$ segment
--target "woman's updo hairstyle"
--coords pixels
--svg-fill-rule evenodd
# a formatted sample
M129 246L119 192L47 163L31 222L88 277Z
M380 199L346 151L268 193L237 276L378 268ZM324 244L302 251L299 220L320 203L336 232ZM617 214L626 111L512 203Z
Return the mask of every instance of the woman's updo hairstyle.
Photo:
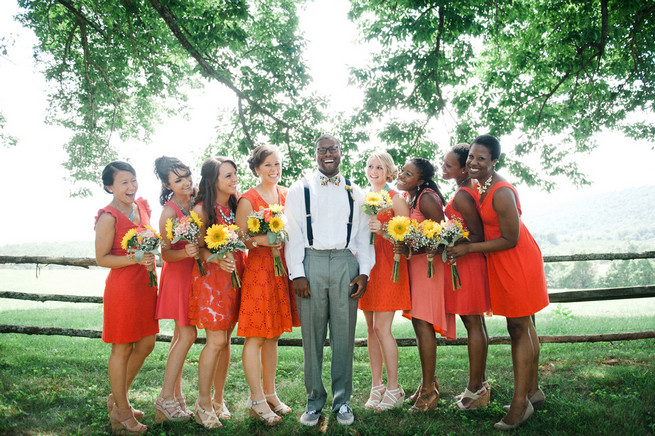
M274 145L264 144L266 145L261 145L253 149L247 161L248 165L252 172L257 178L258 175L256 170L264 161L270 155L274 153L282 160L280 152L278 148Z
M414 165L418 170L420 177L424 182L420 185L418 187L414 202L411 206L412 209L418 205L418 200L424 189L429 188L433 190L438 196L443 206L445 204L445 200L436 183L433 179L436 172L435 168L432 163L426 159L418 157L409 160L408 162Z
M127 171L136 177L136 173L134 169L129 163L121 161L116 161L109 163L103 170L102 175L103 189L108 193L112 193L106 188L114 184L114 177L116 172L121 171Z
M180 177L188 177L191 173L190 168L184 164L178 159L174 157L162 156L155 160L154 171L157 176L162 183L162 189L160 195L160 203L162 206L171 198L173 191L167 187L169 183L169 175L171 172Z
M459 143L452 147L452 151L456 154L459 165L460 163L460 168L465 168L470 148L470 145L465 143Z
M483 146L487 148L491 155L491 159L495 160L499 158L501 153L501 148L498 139L493 136L489 135L481 135L476 138L471 144L478 144Z
M372 153L369 157L367 162L374 158L379 160L385 168L387 175L386 182L392 182L397 178L398 172L397 168L394 161L392 157L388 152L384 151L378 151Z

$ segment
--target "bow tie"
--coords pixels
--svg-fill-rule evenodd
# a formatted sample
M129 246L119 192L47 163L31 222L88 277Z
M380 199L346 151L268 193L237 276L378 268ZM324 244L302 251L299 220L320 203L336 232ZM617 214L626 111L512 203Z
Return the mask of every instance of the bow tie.
M329 182L330 183L334 184L335 186L339 186L340 182L340 178L339 175L334 176L329 178L325 176L321 175L320 180L321 186L327 186Z

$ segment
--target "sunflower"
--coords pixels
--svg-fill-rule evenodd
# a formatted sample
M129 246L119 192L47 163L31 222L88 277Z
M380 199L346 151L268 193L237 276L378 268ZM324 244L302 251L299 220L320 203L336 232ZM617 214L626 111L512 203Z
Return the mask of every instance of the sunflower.
M423 233L428 239L432 239L441 232L442 228L440 225L433 221L428 219L429 220L424 220L421 224L421 229Z
M269 223L269 227L271 231L272 232L276 233L280 232L283 228L284 224L281 218L277 216L274 216Z
M368 192L365 197L365 204L369 206L377 206L381 204L383 200L383 197L380 193L376 192Z
M282 205L277 204L273 204L269 206L271 212L275 214L282 213L284 208Z
M412 224L410 218L403 216L396 216L389 221L387 226L387 230L389 234L394 240L399 241L403 241L405 237L409 234Z
M121 242L121 245L122 249L127 249L129 241L132 239L137 232L136 228L131 228L133 229L128 230L126 234L124 236Z
M260 229L260 222L257 218L251 217L253 218L248 218L247 222L247 226L250 232L254 234L258 233Z
M189 215L189 217L191 221L196 223L199 228L202 228L203 224L198 215L195 211L191 211Z
M204 239L206 244L209 249L216 249L225 244L229 241L229 231L228 227L224 225L215 224L208 228L206 235Z
M172 219L168 218L165 226L166 234L169 240L172 241L174 237L173 232L173 223Z
M384 199L387 204L388 205L392 205L392 199L390 195L387 191L383 191L383 193Z

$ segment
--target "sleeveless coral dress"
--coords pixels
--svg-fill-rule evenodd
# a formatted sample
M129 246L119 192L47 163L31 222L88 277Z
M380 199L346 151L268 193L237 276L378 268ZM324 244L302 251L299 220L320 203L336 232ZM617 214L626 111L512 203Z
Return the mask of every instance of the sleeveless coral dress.
M245 337L260 337L271 338L279 336L284 332L291 332L293 327L299 327L300 323L296 308L296 303L292 285L287 276L280 277L275 276L272 250L268 247L260 247L249 249L242 282L241 297L237 335ZM270 207L254 188L242 194L241 199L247 199L256 212L261 207ZM278 186L279 204L284 206L288 189ZM281 258L286 271L286 262L283 253Z
M446 312L462 315L477 315L490 314L489 280L487 272L486 257L481 253L470 253L457 260L457 268L461 278L461 287L454 291L452 285L451 269L449 265L445 265L444 277ZM458 219L466 226L461 214L455 210L453 205L454 195L444 209L445 216L449 219ZM479 203L479 193L467 187L458 188L470 194L476 203L476 210Z
M159 292L157 300L156 313L156 319L172 319L177 321L180 326L189 326L189 298L191 287L191 276L196 259L188 257L176 262L170 262L164 261L159 284ZM171 207L175 212L177 218L183 218L184 215L177 205L170 201L164 205ZM179 241L172 245L172 249L181 250L189 243L185 241Z
M240 290L232 287L230 273L224 271L214 262L202 262L207 274L201 277L194 260L191 281L191 293L189 301L189 320L191 325L195 325L199 328L214 331L232 329L236 324L239 312ZM236 263L236 269L238 276L242 277L246 256L241 250L233 253ZM230 216L230 208L215 204L217 215L217 224L234 224L223 219L222 215Z
M386 311L407 310L411 309L411 303L407 263L405 258L401 256L397 283L392 282L391 278L394 259L393 243L376 234L375 239L375 263L371 271L365 294L359 301L358 306L360 310L381 312ZM393 209L387 209L377 214L377 219L385 226L394 215ZM389 193L392 198L398 193L389 189Z
M428 262L426 254L414 254L408 261L409 278L411 297L411 311L405 314L417 319L423 320L433 325L435 332L448 339L456 339L456 320L454 313L446 313L445 302L444 275L444 264L439 255L433 258L434 274L432 278L427 278ZM433 190L426 188L416 201L416 206L410 209L410 218L415 219L420 223L426 218L419 210L420 197L429 192L439 198Z
M111 268L107 278L103 299L103 325L102 340L107 343L131 343L159 332L158 322L155 318L155 308L157 296L157 288L149 286L149 275L146 267L139 264L118 268ZM95 220L96 224L102 213L110 213L115 219L115 233L110 254L124 257L128 251L121 249L121 241L129 229L136 228L141 231L146 225L150 225L150 209L145 199L139 197L136 201L142 224L138 226L116 208L109 206L99 210Z
M537 244L521 220L518 244L514 247L503 251L487 253L487 261L489 280L491 307L494 315L501 315L507 317L520 317L529 316L546 307L549 303L542 254ZM480 212L484 227L485 240L491 240L501 237L500 229L497 215L493 208L493 196L498 189L504 187L511 189L514 194L520 220L521 208L517 191L513 186L506 182L499 182L492 186L480 206Z

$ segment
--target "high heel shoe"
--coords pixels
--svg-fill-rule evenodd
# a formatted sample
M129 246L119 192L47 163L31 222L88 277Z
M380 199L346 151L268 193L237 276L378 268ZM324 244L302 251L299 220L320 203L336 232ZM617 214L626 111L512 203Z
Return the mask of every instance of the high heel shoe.
M374 408L378 405L382 398L386 390L385 384L380 384L380 385L372 387L370 393L369 397L364 406L365 408L369 409Z
M223 399L222 403L219 403L213 400L213 407L215 412L219 419L224 419L228 420L231 418L231 414Z
M194 414L193 413L187 406L184 396L179 396L181 397L174 397L174 398L178 403L180 407L180 408L184 413L186 415L190 417Z
M455 403L459 410L463 411L468 410L473 410L488 407L489 400L489 396L487 394L487 390L483 385L479 390L475 392L471 392L468 388L466 388L460 399ZM467 398L473 400L467 404L469 405L463 405L463 400Z
M529 399L529 401L532 405L535 410L543 409L545 400L545 395L543 391L539 388ZM510 407L509 405L504 405L503 408L504 411L509 411Z
M423 382L421 379L421 383L413 394L407 398L407 402L411 404L415 403L423 388ZM436 385L438 391L439 387L436 374L435 374L434 378Z
M113 398L113 394L110 394L108 398L107 405L108 413L111 414L111 412L115 405L115 403ZM143 418L144 414L144 412L136 409L130 406L134 415L134 416L137 420Z
M526 409L522 417L518 423L511 425L505 423L503 419L498 422L494 424L494 428L504 431L514 429L516 428L525 422L531 417L534 412L533 406L528 400L527 404Z
M440 396L438 390L438 385L432 384L433 388L429 389L427 393L421 393L416 400L414 405L407 411L411 413L420 412L424 412L433 409L437 407Z
M390 410L397 407L402 407L405 397L405 393L400 386L396 389L392 390L387 389L382 399L375 408L376 411L383 411Z
M489 399L490 401L490 386L487 380L482 381L482 385L487 391L486 395ZM464 393L463 391L462 393L455 396L455 400L459 401L462 397L463 397Z
M147 431L147 427L137 421L131 409L121 409L115 406L113 406L110 415L110 422L113 434L123 434L126 432L133 435L145 433Z
M279 415L286 415L291 413L292 409L287 405L281 402L277 396L276 391L271 394L264 394L267 402L271 408L273 412ZM267 398L272 398L277 399L278 404L276 407L271 400L270 402Z
M196 401L194 407L194 418L197 423L208 429L220 428L222 426L212 407L212 409L208 411L199 405L198 401Z
M178 422L188 420L189 416L182 410L179 403L176 399L166 400L160 395L156 399L155 405L156 413L155 419L158 424L167 421Z
M249 411L250 417L263 421L268 425L274 425L280 421L282 418L272 411L271 411L265 399L254 401L250 398L248 398L246 406ZM260 404L265 404L269 408L269 412L263 412L261 413L255 410L254 411L254 407Z

